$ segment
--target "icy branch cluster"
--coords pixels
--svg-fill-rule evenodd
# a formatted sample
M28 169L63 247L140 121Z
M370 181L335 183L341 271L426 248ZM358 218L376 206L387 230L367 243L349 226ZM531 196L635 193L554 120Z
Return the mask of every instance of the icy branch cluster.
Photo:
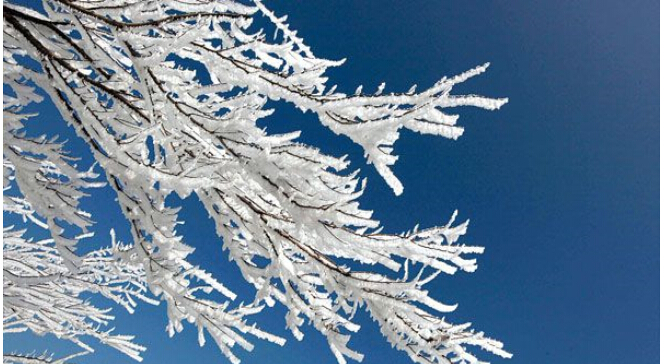
M501 343L469 328L469 324L452 324L439 316L456 308L431 298L423 286L441 273L474 272L477 262L471 257L484 249L457 243L468 222L455 223L455 214L446 225L394 235L382 233L378 222L356 202L366 184L353 172L344 172L350 162L296 141L299 133L268 135L256 122L273 112L265 107L267 100L285 100L305 112L313 112L323 125L361 145L367 158L398 196L404 188L390 169L397 159L392 150L401 128L455 139L463 133L455 115L446 112L457 105L496 109L508 100L450 94L453 86L485 71L487 64L452 78L444 78L423 92L385 93L383 84L375 93L344 94L327 85L326 70L344 62L317 58L289 26L257 0L248 3L220 0L44 0L42 12L3 2L4 82L14 94L4 94L4 189L15 184L20 193L4 199L4 209L49 230L52 239L37 242L24 238L24 231L5 227L3 244L5 303L3 308L5 329L55 333L91 350L80 338L88 335L137 359L143 348L131 342L129 336L114 336L99 327L110 319L107 313L80 299L81 291L97 292L131 310L137 299L153 303L152 296L166 304L169 334L181 331L185 321L198 327L200 345L210 336L232 363L240 362L232 348L252 349L251 336L283 345L285 339L263 331L246 320L265 306L281 304L288 308L286 324L297 340L302 340L301 325L308 321L325 336L339 363L364 358L348 346L351 335L360 329L352 320L357 309L367 309L388 341L418 363L478 363L468 347L473 345L508 358ZM25 105L40 101L43 92L51 99L69 125L88 144L131 227L133 243L82 255L76 253L77 240L90 235L91 216L78 208L79 199L99 184L94 170L78 171L57 140L24 136ZM216 224L216 231L246 280L256 288L256 297L250 305L233 305L236 295L208 273L187 261L192 249L177 233L178 209L164 205L171 192L183 197L196 194ZM348 268L342 261L353 260L360 266L380 266L394 272L388 275ZM52 300L61 301L45 316L39 308ZM213 291L227 298L220 302L209 297ZM198 73L183 67L195 63ZM74 227L83 235L71 235Z

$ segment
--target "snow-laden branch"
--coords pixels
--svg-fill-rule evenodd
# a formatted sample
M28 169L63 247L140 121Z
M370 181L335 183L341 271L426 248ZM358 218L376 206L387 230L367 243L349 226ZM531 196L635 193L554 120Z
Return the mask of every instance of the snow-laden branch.
M307 319L324 335L338 361L361 360L363 355L347 347L350 337L360 327L352 321L357 308L367 308L388 341L419 363L477 362L467 347L476 346L509 358L499 342L473 331L467 324L454 325L438 316L457 307L436 301L423 287L440 273L474 272L477 262L471 257L484 249L457 243L467 229L467 222L455 223L455 215L443 226L397 234L384 234L371 212L360 208L357 200L366 185L355 172L347 173L348 160L323 154L314 147L296 142L299 132L269 136L256 123L273 112L265 107L267 100L285 100L302 110L314 112L323 125L357 143L397 195L404 189L390 168L397 161L392 149L401 128L455 139L463 133L450 109L462 105L493 110L508 100L450 93L454 86L485 71L488 63L453 78L444 78L419 94L414 87L404 93L385 93L383 84L375 93L365 94L360 86L354 95L346 95L327 85L326 70L344 62L317 58L295 31L257 0L251 6L223 0L196 1L45 0L43 13L4 3L4 47L5 81L16 94L5 105L5 175L12 175L24 197L5 198L6 208L48 228L58 251L72 273L80 269L80 258L55 221L59 218L85 231L91 219L79 211L76 203L95 176L71 170L56 141L39 140L42 149L24 153L32 142L21 133L22 106L41 101L33 86L45 92L69 124L90 147L132 228L133 248L119 255L123 264L141 265L149 291L167 304L169 334L182 330L184 320L198 326L201 346L208 333L232 362L240 362L232 351L236 344L251 351L248 335L282 344L284 340L245 322L249 315L278 302L288 307L287 326L298 340L303 338L299 328ZM192 249L176 232L178 209L165 206L165 197L174 192L183 197L195 193L215 222L218 235L245 278L258 292L252 305L232 307L235 294L209 274L187 261ZM67 196L56 211L48 210L55 197L49 192L32 193L41 183L39 175L57 187L56 197ZM352 269L342 262L350 259L364 266L382 266L395 273L387 275ZM250 25L255 17L265 17L268 29L256 29ZM214 290L228 299L220 303L204 296ZM23 57L39 62L40 69L29 68ZM195 63L199 73L184 68ZM52 170L68 178L50 177ZM273 41L264 34L273 29Z
M17 332L30 331L38 335L52 334L61 339L68 340L78 345L86 352L95 351L84 340L89 337L112 347L140 361L140 354L145 348L132 342L133 336L112 334L112 330L103 329L113 318L108 309L99 309L80 295L85 292L97 293L117 303L132 313L137 300L153 301L145 296L146 290L142 267L123 263L114 258L114 250L126 251L129 247L115 244L113 248L97 250L80 257L77 273L70 271L63 263L63 259L55 248L53 239L35 241L24 238L25 230L15 230L6 227L3 231L3 332L7 334Z

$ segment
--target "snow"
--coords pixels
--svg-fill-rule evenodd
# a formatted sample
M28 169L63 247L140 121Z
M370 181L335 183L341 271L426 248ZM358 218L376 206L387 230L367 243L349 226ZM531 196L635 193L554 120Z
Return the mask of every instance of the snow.
M451 93L454 86L486 71L488 63L451 78L444 78L418 94L415 84L405 93L386 93L383 82L373 94L363 94L360 85L354 95L346 95L329 86L325 71L344 62L318 58L290 26L258 0L249 6L231 1L166 1L103 0L60 2L54 7L45 6L46 16L13 4L6 18L3 61L5 83L17 96L4 95L3 187L15 194L4 197L4 211L22 215L25 222L49 230L52 239L36 242L24 237L24 229L5 228L3 254L28 262L26 266L6 264L5 291L19 290L31 304L9 300L19 316L5 317L5 330L57 331L87 352L93 350L83 341L92 338L139 360L143 348L126 335L112 335L101 328L113 319L79 298L82 292L96 292L132 311L138 301L166 303L168 334L180 333L186 324L196 326L202 346L208 334L229 360L237 364L236 347L252 351L252 337L283 345L286 339L264 331L250 321L253 314L278 302L289 309L286 325L298 341L304 336L298 327L308 321L327 338L332 353L341 364L348 359L360 361L363 356L348 346L359 326L352 320L357 308L367 308L387 340L417 363L478 362L466 348L475 345L502 357L509 357L502 344L465 325L454 325L436 315L456 309L431 297L423 286L441 273L472 272L478 267L473 257L484 249L457 243L466 231L469 222L455 223L456 212L446 225L399 234L382 234L380 223L357 203L367 183L346 170L349 160L323 154L316 147L296 142L300 132L269 135L256 123L273 112L264 107L268 100L285 100L304 112L313 112L324 126L362 146L366 158L398 196L405 188L391 169L398 159L393 147L403 129L455 139L464 133L451 109L461 105L496 110L508 100ZM257 289L251 305L236 304L236 295L219 280L187 260L194 249L176 232L179 210L165 205L168 194L197 195L216 224L217 233L247 282ZM27 138L23 133L26 105L42 101L32 84L51 98L63 117L89 146L103 173L80 171L73 165L62 144L52 140ZM131 226L133 243L124 246L112 237L112 247L81 256L76 251L77 241L91 237L92 216L79 208L79 200L92 193L104 178L117 195L117 200ZM389 269L392 274L353 271L339 262L344 259ZM54 299L57 307L73 304L77 309L55 312L53 317L41 317L33 311ZM193 59L209 77L208 83L173 59ZM253 30L251 19L264 15L272 29ZM42 65L40 72L24 67L20 60L25 55ZM43 29L61 29L63 33L45 38ZM225 299L211 299L215 291ZM264 34L276 34L270 42ZM23 324L24 316L35 323Z

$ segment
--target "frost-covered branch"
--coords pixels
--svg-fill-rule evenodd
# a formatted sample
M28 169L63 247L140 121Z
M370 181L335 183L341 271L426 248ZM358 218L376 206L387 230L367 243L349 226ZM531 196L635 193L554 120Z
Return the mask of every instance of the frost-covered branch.
M4 112L18 123L25 115L18 112L23 105L41 101L33 87L45 92L92 151L131 226L134 245L119 256L122 264L142 267L149 290L167 304L169 334L181 331L185 319L198 327L201 346L207 332L232 362L240 361L232 351L236 344L250 351L249 335L281 344L285 341L246 322L248 316L278 302L288 307L287 326L298 340L303 338L299 328L307 319L324 335L338 361L361 360L363 355L347 347L350 337L360 327L352 320L357 309L367 308L388 341L418 363L477 362L467 347L476 346L508 358L500 343L470 329L468 324L453 325L438 316L455 309L430 297L424 286L440 273L471 272L477 268L473 256L484 249L457 243L467 229L467 222L455 223L456 214L443 226L397 234L381 233L380 223L357 203L366 183L347 171L348 160L326 155L314 147L297 142L298 132L269 136L256 122L273 112L265 107L267 100L283 100L304 111L312 111L325 126L357 143L397 195L404 189L390 168L397 161L392 149L401 128L456 139L464 132L449 109L463 105L496 110L508 100L450 93L454 86L486 70L488 63L453 78L444 78L419 94L414 87L404 93L384 93L384 84L374 93L343 94L327 84L326 70L344 63L318 58L286 23L257 0L249 4L218 0L203 0L195 2L108 0L45 0L42 13L4 2L4 45L5 81L15 93ZM76 203L94 176L69 170L59 146L52 141L40 152L68 182L50 181L66 196L55 214L47 208L54 198L49 192L29 193L38 187L45 161L25 152L27 142L17 125L5 123L5 173L13 175L25 198L4 200L7 208L47 227L70 272L80 270L80 258L57 226L56 217L85 230L90 220L79 212ZM193 249L176 232L178 209L165 205L166 196L174 192L183 197L196 194L217 226L216 230L245 279L257 289L254 302L247 306L231 306L236 295L213 277L187 260ZM213 290L227 298L220 303L204 296ZM365 269L370 266L383 266L394 273L380 274ZM21 60L27 56L41 66L34 70ZM261 30L251 25L256 18L265 25ZM274 31L274 39L268 40L267 31ZM199 71L185 69L194 64Z
M72 363L72 359L85 355L89 352L83 351L58 359L54 359L52 354L45 353L39 354L32 353L28 354L13 353L7 354L3 354L3 363L6 364L67 364Z
M112 330L102 330L113 318L108 309L99 309L80 295L85 292L100 294L133 312L136 299L147 300L143 276L142 267L121 263L114 258L114 250L127 250L124 246L116 245L112 248L93 251L80 257L78 271L72 273L63 263L62 258L54 247L52 239L37 241L24 239L25 231L6 228L3 231L3 330L5 334L30 331L38 335L52 334L61 339L69 340L88 352L95 351L83 340L89 337L114 348L136 359L140 359L140 354L145 348L132 342L133 336L112 334Z

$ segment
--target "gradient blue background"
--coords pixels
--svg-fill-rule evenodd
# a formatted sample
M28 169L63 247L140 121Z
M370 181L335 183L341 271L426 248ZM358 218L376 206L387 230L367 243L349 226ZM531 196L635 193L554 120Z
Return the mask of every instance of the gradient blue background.
M371 90L384 80L388 91L404 91L414 82L426 88L443 75L453 75L490 60L489 72L458 87L455 92L510 97L510 101L501 111L491 112L463 108L460 122L467 130L458 142L405 132L395 147L401 157L394 169L406 187L403 196L395 197L371 167L363 163L360 148L322 128L310 114L303 115L291 107L277 103L278 111L265 123L269 131L304 130L302 139L336 155L350 153L356 168L361 167L370 184L361 201L393 232L405 231L417 223L427 227L445 222L455 208L472 223L465 242L487 246L477 273L442 277L429 286L434 296L448 303L460 303L459 309L447 317L454 322L472 321L476 327L503 341L516 356L509 362L481 352L481 358L497 363L655 363L658 359L658 146L659 138L658 3L654 1L336 1L268 2L278 15L289 14L290 23L319 56L335 59L349 58L345 65L330 72L333 83L339 83L344 91L352 92L359 83ZM173 339L166 338L164 307L141 306L133 316L115 308L117 332L137 334L139 342L149 347L144 363L227 363L214 344L199 348L191 325ZM305 324L305 341L297 342L284 328L284 308L278 307L256 317L261 326L289 339L285 348L257 341L253 354L237 350L244 363L336 363L322 336ZM195 198L179 201L174 197L171 202L184 205L182 232L188 242L198 248L193 259L224 279L249 301L251 289L239 279L238 271L222 252L211 222ZM365 313L357 318L363 329L352 340L350 346L366 354L364 363L410 363L406 355L390 348ZM107 242L106 231L113 227L127 241L127 228L109 190L95 191L96 200L86 201L86 207L97 216L98 241ZM64 125L50 104L42 104L32 126L68 137L75 154L88 154L88 149ZM5 336L5 352L15 348L53 348L59 356L73 351L75 347L28 335ZM96 354L81 359L80 363L120 363L132 360L102 346Z

